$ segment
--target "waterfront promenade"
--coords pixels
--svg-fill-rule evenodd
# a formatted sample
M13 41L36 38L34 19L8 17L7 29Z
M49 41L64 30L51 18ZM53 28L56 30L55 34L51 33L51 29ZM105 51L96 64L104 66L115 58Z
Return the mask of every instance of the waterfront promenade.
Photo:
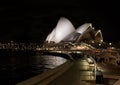
M45 74L43 74L43 76L39 75L31 79L29 79L25 81L19 83L16 85L95 85L96 81L95 83L95 75L93 69L94 71L94 66L90 66L90 65L87 61L87 60L81 58L73 61L68 62L70 63L64 65L57 68L58 71L54 71L57 69L55 69L51 72L49 72ZM44 78L42 80L42 77L46 77ZM47 74L47 77L44 76L46 76ZM55 73L52 73L53 72ZM52 75L49 75L50 74Z

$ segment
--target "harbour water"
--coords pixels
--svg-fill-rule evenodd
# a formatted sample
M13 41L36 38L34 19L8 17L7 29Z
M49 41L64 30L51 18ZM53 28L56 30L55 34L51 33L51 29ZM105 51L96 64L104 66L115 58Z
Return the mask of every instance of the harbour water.
M25 53L27 52L21 53L17 52L17 53L12 52L8 53L4 52L4 54L2 51L2 55L0 52L0 85L14 85L19 82L23 81L36 75L41 74L41 73L50 69L52 69L66 62L66 59L59 56L46 55L42 55L29 52Z

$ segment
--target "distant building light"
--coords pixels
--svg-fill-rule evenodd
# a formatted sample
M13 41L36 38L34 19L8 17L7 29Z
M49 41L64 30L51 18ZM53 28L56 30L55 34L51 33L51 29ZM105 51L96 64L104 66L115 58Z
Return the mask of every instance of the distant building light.
M101 44L98 45L101 46Z
M75 52L78 53L82 53L79 51Z
M112 45L112 43L109 43L109 45Z
M92 43L95 43L93 40Z
M102 42L103 42L103 40L99 40Z

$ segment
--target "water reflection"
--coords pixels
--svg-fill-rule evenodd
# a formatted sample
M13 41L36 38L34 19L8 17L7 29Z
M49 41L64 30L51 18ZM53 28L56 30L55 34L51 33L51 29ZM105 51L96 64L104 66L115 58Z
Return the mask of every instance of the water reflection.
M59 56L45 55L38 55L40 54L31 55L30 52L28 56L28 54L14 54L13 56L13 53L10 53L10 55L0 55L0 85L13 85L17 83L25 80L29 78L37 75L49 69L52 69L64 63L65 61L66 63L66 59L63 58Z
M42 58L40 59L42 63L42 65L43 63L45 67L48 68L52 69L66 62L67 60L66 59L59 56L45 55L41 55L40 57Z

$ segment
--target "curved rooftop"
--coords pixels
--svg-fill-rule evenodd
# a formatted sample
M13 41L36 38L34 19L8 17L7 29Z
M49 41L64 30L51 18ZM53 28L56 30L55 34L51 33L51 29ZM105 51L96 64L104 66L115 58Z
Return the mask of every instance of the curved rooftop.
M84 33L90 26L92 29L92 24L90 23L86 23L82 25L77 28L76 31L77 32L81 34Z
M75 30L75 29L71 22L67 19L63 17L61 17L58 22L56 26L48 36L47 35L46 41L48 41L48 43L53 42L58 43L62 41L73 41L78 42L82 40L89 39L87 38L92 39L98 41L98 42L103 41L103 39L102 34L100 30L95 33L95 32L94 28L93 28L91 23L86 23L80 26Z
M57 25L53 30L48 36L46 40L49 41L47 42L54 41L56 43L58 43L62 40L67 36L73 32L75 31L75 29L71 22L67 19L63 17L61 18L60 19L57 24Z

